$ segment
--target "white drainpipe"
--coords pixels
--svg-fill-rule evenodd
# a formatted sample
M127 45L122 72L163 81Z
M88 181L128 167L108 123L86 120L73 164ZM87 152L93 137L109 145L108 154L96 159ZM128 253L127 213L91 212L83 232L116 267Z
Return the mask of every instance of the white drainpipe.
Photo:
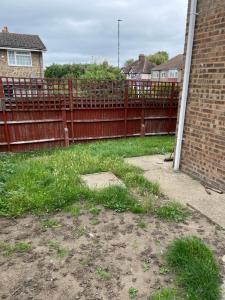
M175 171L178 171L180 166L181 154L182 145L183 137L184 125L186 109L187 100L189 84L192 55L194 36L197 6L197 0L192 0L191 2L191 6L189 23L188 38L187 45L186 58L185 65L183 82L182 95L180 109L179 118L178 129L176 147L175 153L174 168Z

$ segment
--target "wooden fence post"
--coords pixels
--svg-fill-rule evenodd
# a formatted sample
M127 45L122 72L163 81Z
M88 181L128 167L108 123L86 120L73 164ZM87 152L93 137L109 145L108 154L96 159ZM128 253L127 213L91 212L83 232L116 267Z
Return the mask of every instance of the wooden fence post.
M169 104L169 129L168 133L171 134L172 132L172 122L173 124L172 113L173 103L175 88L174 90L175 83L172 83L171 92Z
M0 78L0 111L2 111L3 120L4 124L4 134L7 145L8 151L11 151L10 138L8 125L7 118L7 114L5 105L4 92L2 78Z
M144 98L142 93L146 92L144 91L146 90L142 87L140 88L139 86L139 94L141 91L141 136L145 136L145 105L146 107L145 102L145 98Z
M125 88L124 93L124 121L125 133L125 137L127 137L127 119L128 103L128 90L129 82L130 81L126 80L124 82L124 90Z
M69 137L67 123L66 110L64 109L66 108L62 109L62 115L63 125L64 141L64 146L67 147L69 146Z
M69 146L69 137L67 123L66 102L65 100L64 103L62 107L61 106L62 114L63 129L64 139L64 146L67 147ZM69 84L68 87L68 93L70 92L69 89Z
M2 78L0 78L0 100L4 98L4 92L3 85Z
M74 125L73 108L73 81L72 79L68 79L68 91L69 95L70 111L70 116L71 128L72 140L74 143Z

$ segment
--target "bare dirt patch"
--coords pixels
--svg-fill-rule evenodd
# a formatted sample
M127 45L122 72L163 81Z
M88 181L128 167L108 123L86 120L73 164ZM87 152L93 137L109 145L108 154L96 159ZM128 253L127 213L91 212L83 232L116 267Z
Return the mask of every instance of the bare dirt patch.
M135 299L147 299L150 294L161 287L174 285L174 280L172 274L168 273L164 265L161 255L171 241L176 238L186 235L194 235L199 237L213 249L221 267L221 275L225 274L222 259L225 253L225 240L224 231L211 223L197 212L193 212L186 222L178 224L162 221L151 216L142 216L129 213L117 213L101 208L100 214L94 214L90 211L86 211L81 204L81 213L76 219L69 213L61 212L43 217L31 216L15 219L0 218L0 243L28 243L33 246L30 250L22 252L14 252L8 256L4 256L3 250L0 250L0 298L5 299L67 299L98 300L119 299L124 300L129 299L128 289L133 287L139 290ZM55 221L42 223L46 219L54 219Z

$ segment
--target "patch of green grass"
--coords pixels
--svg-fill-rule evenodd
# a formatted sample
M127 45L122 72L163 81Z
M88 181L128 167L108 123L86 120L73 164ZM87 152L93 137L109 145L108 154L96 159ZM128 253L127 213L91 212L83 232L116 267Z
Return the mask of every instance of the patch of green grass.
M41 223L42 227L47 228L56 228L61 226L61 224L55 219L48 219L41 221Z
M123 180L126 184L127 186L137 188L142 196L146 195L146 194L150 193L157 196L161 195L161 192L158 183L151 182L145 179L142 175L143 174L136 174L132 172L128 172L124 174Z
M65 208L64 210L69 213L75 218L78 218L80 216L81 212L81 210L79 206L75 205L71 205L66 207Z
M97 219L91 219L90 222L90 224L95 226L95 225L99 224L99 220Z
M97 275L103 280L109 280L111 276L109 272L100 267L99 266L96 270Z
M95 207L91 207L89 210L90 213L94 215L99 215L100 211L101 213L101 208Z
M13 253L17 253L17 252L21 253L30 251L32 247L32 245L28 243L20 242L18 243L13 244L5 243L0 243L0 251L1 249L4 256L9 256L13 254Z
M131 299L133 299L137 297L138 293L138 289L133 287L130 287L128 291L129 297Z
M90 257L86 257L88 258L83 259L79 262L81 266L86 267L87 267L91 264L92 260L92 258Z
M150 263L148 262L143 262L142 265L143 272L147 272L150 268Z
M171 201L164 204L163 204L155 209L155 212L156 216L162 219L168 220L169 221L182 222L187 218L188 214L187 209L178 203L174 202Z
M154 242L156 245L160 245L161 244L161 240L157 238L153 238Z
M167 268L164 266L163 266L159 268L159 274L161 275L165 275L169 272L168 268Z
M173 147L174 137L164 136L150 137L105 141L86 144L73 145L65 149L58 149L2 156L0 160L0 216L19 216L28 212L39 214L43 214L70 206L85 200L93 206L100 204L108 208L114 209L119 212L126 211L131 211L139 213L147 210L132 194L132 190L136 189L140 195L144 195L150 204L160 193L158 185L147 181L143 175L143 171L133 166L129 165L124 161L123 157L157 154L162 154L170 151ZM111 171L125 183L126 188L116 187L102 191L90 191L81 181L81 174L98 172ZM76 216L80 213L75 208L73 212Z
M177 276L177 281L180 286L183 287L186 295L186 299L191 300L220 300L221 298L220 278L219 269L212 252L201 240L195 237L185 237L173 241L166 252L165 257L168 264L170 268L174 271Z
M67 254L67 250L63 247L61 246L60 242L56 240L53 240L49 242L49 248L50 250L54 250L56 252L57 256L57 257L62 258Z
M84 236L87 236L88 235L88 231L86 227L79 227L74 231L75 233L78 237Z
M142 229L146 229L147 225L146 224L143 220L139 220L139 222L137 224L138 227Z
M174 136L152 136L154 137L132 138L115 140L101 141L93 143L86 144L88 148L88 151L94 155L97 151L99 155L100 155L106 158L110 156L123 157L128 157L148 155L157 154L164 154L172 151L174 144L175 140ZM85 146L81 144L75 146L70 146L75 148L78 146L81 151Z
M149 300L182 300L182 299L179 295L179 294L177 290L173 288L163 288L158 291L152 294L149 298Z
M141 205L127 189L123 187L119 186L112 186L102 190L96 191L95 194L95 200L98 204L102 204L104 207L112 209L116 211L117 212L121 212L130 211L134 213L142 213L143 209Z

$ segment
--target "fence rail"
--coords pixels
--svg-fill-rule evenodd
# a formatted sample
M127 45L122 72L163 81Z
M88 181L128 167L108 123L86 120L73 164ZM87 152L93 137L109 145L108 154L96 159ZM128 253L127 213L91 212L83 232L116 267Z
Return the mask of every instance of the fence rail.
M102 80L56 79L44 79L16 78L0 77L0 151L20 151L37 149L49 147L57 147L64 146L77 141L132 136L137 136L175 133L179 91L179 84L171 82L166 83L147 81L126 80L122 81Z

